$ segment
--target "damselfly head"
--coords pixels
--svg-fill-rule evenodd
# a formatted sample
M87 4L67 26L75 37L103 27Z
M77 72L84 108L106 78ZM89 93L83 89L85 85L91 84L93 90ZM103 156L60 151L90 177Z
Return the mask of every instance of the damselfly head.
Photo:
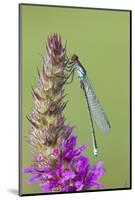
M74 54L71 58L72 63L73 62L78 61L79 57L78 56Z

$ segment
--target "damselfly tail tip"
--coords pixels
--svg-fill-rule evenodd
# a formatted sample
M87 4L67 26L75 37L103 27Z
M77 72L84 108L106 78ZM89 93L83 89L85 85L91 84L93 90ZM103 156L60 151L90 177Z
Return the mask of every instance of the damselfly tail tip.
M96 148L94 148L93 152L94 156L98 156L98 149Z

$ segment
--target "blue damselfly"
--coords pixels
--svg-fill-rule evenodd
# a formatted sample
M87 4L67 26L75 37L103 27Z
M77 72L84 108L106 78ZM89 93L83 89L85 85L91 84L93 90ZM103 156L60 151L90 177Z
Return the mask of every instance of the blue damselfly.
M97 125L103 133L109 133L111 127L106 115L95 93L91 82L88 78L86 70L81 63L77 55L73 55L70 62L68 62L67 67L67 71L68 71L71 73L67 76L66 81L72 76L70 83L71 82L72 82L74 75L74 71L76 70L80 81L80 85L84 92L86 99L88 107L90 122L91 131L92 135L93 147L93 152L96 157L98 154L98 150L95 133L94 125L93 120L95 121Z

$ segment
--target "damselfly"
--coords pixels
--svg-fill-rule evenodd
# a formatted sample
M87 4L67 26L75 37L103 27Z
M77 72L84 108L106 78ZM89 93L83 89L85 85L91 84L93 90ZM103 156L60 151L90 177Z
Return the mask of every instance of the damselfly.
M78 76L78 77L80 80L80 85L84 92L86 99L88 107L90 122L91 131L92 135L93 147L93 151L94 155L98 156L98 150L95 133L94 125L93 121L94 119L96 123L103 133L109 133L110 131L110 124L104 111L93 89L91 81L88 78L87 73L85 69L79 60L78 56L77 55L73 55L70 62L68 62L67 67L67 71L68 71L71 73L67 76L66 81L72 76L70 83L71 82L72 82L74 76L74 72L76 69Z

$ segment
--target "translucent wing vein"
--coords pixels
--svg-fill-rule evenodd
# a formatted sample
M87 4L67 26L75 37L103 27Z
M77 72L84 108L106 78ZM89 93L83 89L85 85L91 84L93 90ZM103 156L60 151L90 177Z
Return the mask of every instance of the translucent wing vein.
M104 110L101 105L97 97L98 96L96 96L91 83L88 79L86 75L83 80L83 85L84 83L85 90L87 97L90 109L91 109L92 114L93 118L95 121L97 125L101 130L104 133L109 133L110 131L110 124L104 111Z

